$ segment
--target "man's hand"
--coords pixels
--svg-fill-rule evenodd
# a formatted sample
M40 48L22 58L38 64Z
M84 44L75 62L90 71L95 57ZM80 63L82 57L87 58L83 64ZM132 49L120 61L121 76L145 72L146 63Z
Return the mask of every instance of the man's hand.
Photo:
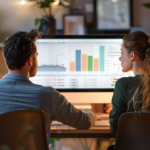
M100 117L96 116L96 121L100 121L102 119Z
M112 104L108 104L104 109L106 113L110 113L111 109L112 111L113 105Z

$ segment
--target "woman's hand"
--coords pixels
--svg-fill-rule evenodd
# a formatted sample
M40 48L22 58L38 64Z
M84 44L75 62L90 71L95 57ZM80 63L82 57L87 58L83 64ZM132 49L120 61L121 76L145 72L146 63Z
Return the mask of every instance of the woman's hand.
M112 104L108 104L104 109L106 113L110 113L111 109L112 111L113 105Z

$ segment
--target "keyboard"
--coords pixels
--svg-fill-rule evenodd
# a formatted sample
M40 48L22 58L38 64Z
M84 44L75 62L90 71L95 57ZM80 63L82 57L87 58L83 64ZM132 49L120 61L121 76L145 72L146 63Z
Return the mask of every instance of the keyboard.
M96 121L94 125L95 126L110 126L109 121L110 120L102 120L100 121Z
M94 126L110 126L109 121L109 119L108 114L97 114L96 116L100 117L102 120L98 121L95 122ZM64 125L63 124L63 123L57 121L53 121L51 125L54 126Z
M110 126L109 121L109 114L101 113L103 114L96 114L96 116L101 118L101 120L100 121L96 121L94 125L95 126Z

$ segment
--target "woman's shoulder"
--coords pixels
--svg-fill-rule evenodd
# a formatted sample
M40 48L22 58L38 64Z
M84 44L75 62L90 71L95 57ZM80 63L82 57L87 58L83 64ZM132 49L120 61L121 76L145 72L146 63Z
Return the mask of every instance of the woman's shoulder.
M139 76L140 77L138 74L137 76L132 77L134 76L127 77L123 77L117 80L117 84L121 84L125 85L132 84L138 84L140 80Z

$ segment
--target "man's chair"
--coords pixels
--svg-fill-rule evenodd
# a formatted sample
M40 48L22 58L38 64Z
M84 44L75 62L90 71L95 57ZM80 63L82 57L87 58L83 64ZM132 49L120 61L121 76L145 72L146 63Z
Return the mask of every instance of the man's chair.
M133 112L129 113L126 113L121 116L119 120L118 128L117 132L115 148L113 149L118 150L150 150L150 113L148 112Z
M0 150L6 149L19 150L48 150L48 145L46 133L45 120L45 116L43 111L41 110L19 110L21 111L17 111L5 113L0 115Z

